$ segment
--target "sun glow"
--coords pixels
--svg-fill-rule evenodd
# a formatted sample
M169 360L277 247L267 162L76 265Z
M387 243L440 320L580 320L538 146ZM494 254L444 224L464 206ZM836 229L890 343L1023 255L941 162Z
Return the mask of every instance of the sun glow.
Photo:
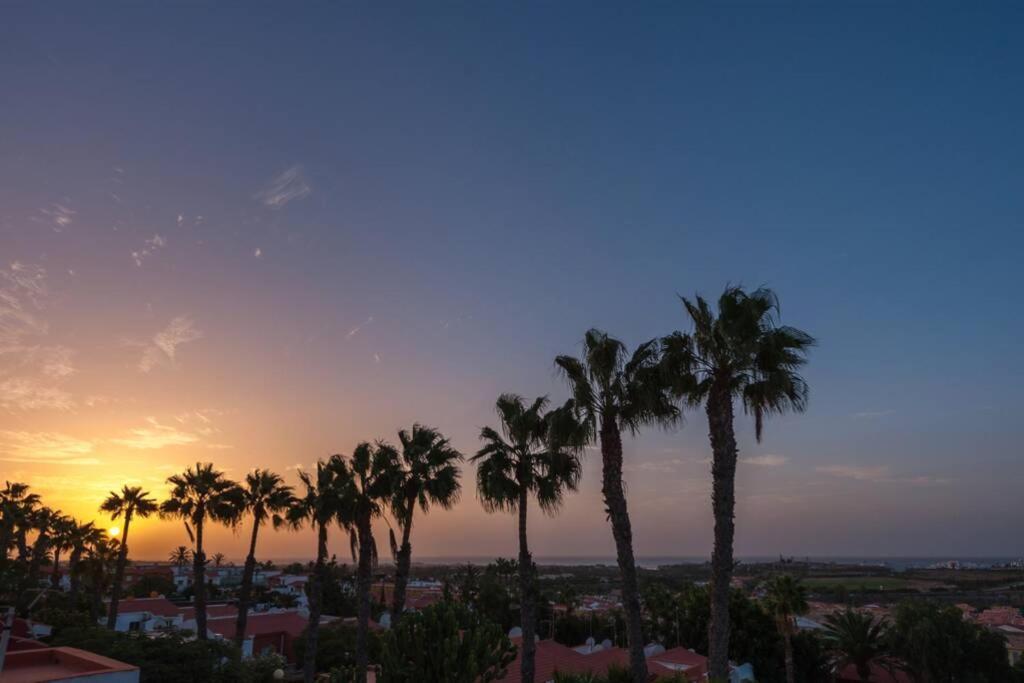
M116 526L115 526L108 529L108 535L111 537L117 537L120 533L120 528Z

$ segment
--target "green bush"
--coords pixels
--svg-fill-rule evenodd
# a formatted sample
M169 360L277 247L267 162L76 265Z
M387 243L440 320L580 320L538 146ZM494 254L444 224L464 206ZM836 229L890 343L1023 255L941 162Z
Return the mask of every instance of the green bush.
M407 614L384 636L381 654L381 671L377 679L381 683L487 683L501 678L515 655L515 648L499 626L484 619L460 605L442 601L420 612Z

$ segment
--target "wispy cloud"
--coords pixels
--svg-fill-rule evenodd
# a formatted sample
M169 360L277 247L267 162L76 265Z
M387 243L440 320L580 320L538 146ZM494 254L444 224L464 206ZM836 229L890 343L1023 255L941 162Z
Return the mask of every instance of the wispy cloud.
M868 411L864 411L853 413L852 417L856 419L875 419L891 415L896 411L890 410L870 410Z
M369 325L373 323L374 319L371 315L368 319L351 329L346 335L346 339L351 339L355 337L359 332Z
M256 259L262 258L263 253L261 248L257 246L254 250L253 255Z
M0 407L9 410L33 410L44 409L67 410L73 408L75 404L72 395L68 392L56 386L48 386L33 378L27 377L14 377L0 381Z
M173 319L166 328L154 335L151 343L146 345L137 366L141 372L148 373L155 367L165 362L174 363L178 346L203 338L203 334L187 316L180 316Z
M94 444L90 441L80 439L59 433L18 431L1 431L0 436L0 459L10 462L39 463L70 465L94 465L101 464L100 460L93 456Z
M268 207L275 209L280 209L295 200L303 199L313 191L306 179L301 165L296 165L287 169L270 181L264 189L254 195L254 198Z
M628 471L643 472L666 473L676 472L680 466L684 465L685 461L680 458L673 458L673 459L658 461L646 461L623 467Z
M141 267L146 258L158 250L167 246L167 239L158 234L154 234L154 236L144 241L144 246L138 250L132 251L131 255L137 267Z
M878 481L888 476L889 470L887 466L861 466L841 465L817 466L816 471L836 477L853 479L861 481Z
M44 216L46 221L51 222L54 228L58 232L72 223L76 212L63 204L57 203L53 203L49 207L40 209L40 213Z
M889 467L884 465L874 466L832 465L830 466L820 466L815 468L817 472L840 478L876 483L892 483L919 486L945 485L951 483L952 480L925 475L909 476L892 476Z
M152 416L146 419L146 425L129 431L127 436L112 440L114 443L131 448L145 450L158 449L170 446L178 446L191 444L199 441L199 436L193 433L180 430L173 426L162 424Z
M747 457L740 459L743 463L756 466L775 467L784 465L790 460L787 456L771 454Z

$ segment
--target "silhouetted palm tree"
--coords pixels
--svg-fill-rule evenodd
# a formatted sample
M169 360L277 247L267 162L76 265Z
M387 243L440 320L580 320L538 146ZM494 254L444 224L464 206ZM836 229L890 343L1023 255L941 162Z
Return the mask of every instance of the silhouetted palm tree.
M888 658L887 635L887 623L883 620L877 620L870 614L862 614L848 607L846 610L828 615L825 619L825 641L834 655L837 671L849 665L853 665L861 681L866 682L870 680L872 663L885 664Z
M99 534L92 539L92 543L87 548L87 557L81 562L84 566L82 572L88 584L89 592L90 617L94 622L98 620L103 610L102 600L111 584L119 553L119 541L109 538L105 530L98 530Z
M60 558L63 551L71 549L72 535L77 524L70 516L58 515L51 521L51 544L53 555L50 582L52 588L58 588L60 581Z
M705 404L712 452L714 543L710 589L711 617L709 625L709 677L724 678L728 676L729 626L729 593L733 567L735 479L738 452L735 438L733 400L739 398L745 410L754 416L756 438L760 442L764 417L789 411L802 412L807 405L808 387L797 371L806 361L806 353L815 342L811 336L798 329L777 325L778 300L770 290L762 289L749 293L738 287L730 287L719 297L717 317L703 298L681 299L693 324L693 333L674 333L663 339L663 367L676 395L690 405Z
M350 475L341 455L334 455L326 461L318 460L314 475L304 471L299 472L302 488L295 502L285 515L290 526L297 529L308 522L317 534L317 554L309 590L309 622L306 631L306 641L304 653L304 683L312 683L316 672L316 659L324 582L326 578L326 570L328 551L328 528L335 523L347 530L350 524L342 518L343 499Z
M118 564L114 578L114 584L111 589L111 605L106 618L106 628L114 630L118 620L118 602L121 598L121 592L125 574L125 566L128 562L128 532L131 527L132 517L148 517L157 511L157 502L150 497L150 493L138 486L125 485L119 494L112 491L99 508L102 512L110 513L112 519L124 518L121 528L121 546L118 552Z
M599 442L602 456L602 490L612 529L622 581L622 593L630 650L630 667L635 683L647 682L647 670L643 647L642 620L630 520L622 481L623 454L621 432L626 429L633 435L646 425L669 425L679 419L679 410L673 403L659 368L659 343L653 340L640 345L630 357L624 344L599 330L591 329L586 333L583 343L583 358L560 356L554 361L568 381L589 440Z
M448 510L458 501L461 489L459 464L464 458L438 431L415 423L410 431L402 430L398 434L401 445L401 467L391 506L392 513L401 530L402 540L400 547L391 534L392 551L395 556L396 568L392 612L395 619L400 618L404 610L412 551L410 538L416 506L425 514L432 503Z
M112 519L123 518L116 570L111 592L107 623L107 628L113 630L116 625L119 599L121 594L125 567L127 562L128 540L131 522L134 517L147 518L158 510L156 501L151 498L149 492L143 491L141 487L125 485L120 493L111 492L101 505L99 510L109 513Z
M42 504L39 495L31 492L28 484L6 481L4 490L0 490L0 551L6 559L10 550L16 549L19 561L28 561L30 550L27 543L27 535L32 527L31 520L32 514Z
M169 560L173 563L180 569L182 568L191 560L192 556L191 550L184 546L178 546L169 554Z
M197 639L207 640L206 588L205 571L206 560L203 545L205 524L207 520L233 526L238 522L242 503L242 490L236 483L226 478L223 472L215 470L212 463L196 463L195 468L189 468L183 473L169 477L167 481L171 486L170 497L160 504L160 515L165 518L177 518L183 521L186 531L195 548L193 552L193 577L194 599Z
M484 508L490 512L505 510L518 513L520 608L522 636L521 681L533 683L535 670L536 599L532 558L528 547L527 514L530 497L535 497L542 511L553 515L560 506L566 492L576 490L582 472L576 448L565 429L566 425L575 426L568 406L546 413L547 397L539 397L527 407L518 395L504 394L498 398L496 406L501 425L500 432L490 427L482 428L480 438L485 444L471 459L477 463L477 491Z
M77 608L80 587L83 558L90 548L100 542L105 537L105 531L96 527L93 522L83 524L75 524L70 535L69 578L70 582L69 595L69 601L73 609Z
M787 683L794 683L795 673L793 656L792 637L796 630L795 618L807 612L806 589L799 580L790 575L779 575L771 579L767 585L767 595L766 606L775 619L777 626L784 641L784 648Z
M256 563L256 550L258 533L261 526L269 519L275 528L279 528L285 521L283 516L292 504L294 500L291 487L284 484L282 479L278 474L265 470L256 469L247 475L243 487L243 509L253 517L253 524L248 555L246 559L239 593L238 612L236 627L236 643L240 648L244 642L247 623L247 617Z
M368 633L370 613L370 592L373 567L377 564L378 553L372 530L372 521L382 515L387 504L393 498L399 465L399 454L391 445L381 442L374 445L364 442L357 445L349 459L340 462L347 470L347 474L342 475L341 480L348 482L343 488L342 518L349 526L353 561L357 562L357 629L355 654L357 683L365 683L368 664Z

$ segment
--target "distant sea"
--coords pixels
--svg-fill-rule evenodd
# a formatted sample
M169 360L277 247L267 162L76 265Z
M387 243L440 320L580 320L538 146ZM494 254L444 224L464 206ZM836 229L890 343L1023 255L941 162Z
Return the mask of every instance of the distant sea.
M988 567L1020 561L1022 557L980 557L958 556L928 557L835 556L790 556L796 561L886 567L896 571L928 567L939 563L958 562L961 566ZM616 566L617 562L613 556L535 556L534 560L538 565L557 566L584 566L601 565ZM702 564L710 561L710 557L686 556L637 556L636 561L639 567L656 570L659 566L685 564ZM414 563L423 565L464 564L485 565L497 558L485 556L414 557ZM774 562L780 559L776 556L741 556L737 558L740 562L749 564Z
M883 567L896 571L929 567L940 563L957 562L960 566L984 568L1022 561L1022 556L936 556L932 557L918 556L897 557L893 556L788 556L797 561ZM587 566L604 565L614 567L617 563L614 556L534 556L534 561L541 566ZM446 556L414 556L413 563L417 565L449 565L470 564L482 566L494 561L499 556L461 555ZM710 561L710 557L688 556L637 556L636 561L638 566L648 569L656 569L660 566L686 564L702 564ZM740 564L770 563L779 560L778 555L770 556L738 556ZM308 557L271 558L277 565L298 562L305 563L312 560ZM339 555L338 562L349 562L350 558ZM503 557L514 558L514 553ZM243 557L238 563L245 562Z

